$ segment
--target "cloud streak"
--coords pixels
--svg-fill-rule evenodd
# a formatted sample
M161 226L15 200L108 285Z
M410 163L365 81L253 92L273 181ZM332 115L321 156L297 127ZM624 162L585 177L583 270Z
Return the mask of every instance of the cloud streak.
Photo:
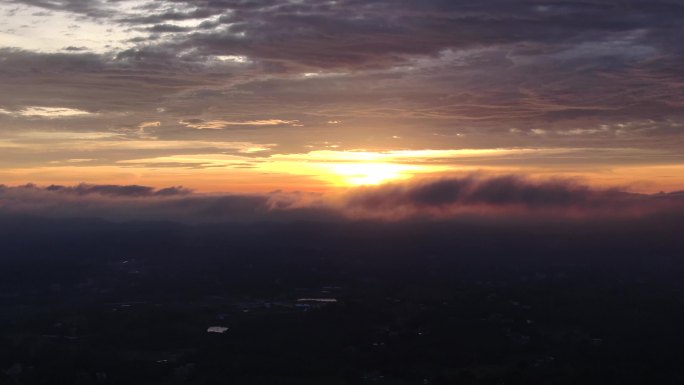
M179 123L187 127L200 130L205 129L223 129L232 127L249 126L255 127L266 126L297 126L301 124L296 120L266 119L243 121L212 120L195 119L190 119L186 120L181 120Z
M117 197L140 197L163 196L189 195L192 191L181 186L176 186L159 189L146 186L134 185L104 185L80 184L75 186L51 185L43 189L45 191L56 192L60 194L85 196L83 195L97 195ZM30 189L36 189L35 185L27 185L23 188Z
M54 107L45 107L33 106L31 107L26 107L20 110L12 111L4 109L0 109L0 114L16 117L41 118L53 119L97 115L86 111L72 108Z

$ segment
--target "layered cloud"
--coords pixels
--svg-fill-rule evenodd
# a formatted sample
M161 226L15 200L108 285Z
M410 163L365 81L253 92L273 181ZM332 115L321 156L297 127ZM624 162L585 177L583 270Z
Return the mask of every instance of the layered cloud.
M655 212L667 207L684 209L681 193L650 195L630 193L617 188L607 189L592 188L569 180L557 179L534 181L514 175L489 177L471 176L460 178L430 180L401 184L391 184L373 187L359 188L348 196L345 207L352 212L396 218L409 217L414 215L443 217L456 216L463 214L494 215L509 213L528 215L542 214L561 217L602 215L629 216Z
M365 219L400 221L415 219L454 219L462 217L498 220L516 217L524 221L531 218L561 221L576 218L600 218L625 219L657 215L675 216L684 219L684 193L635 194L618 189L598 189L566 180L529 180L516 175L498 176L471 175L463 178L434 179L351 189L343 194L322 194L274 192L267 194L199 194L182 187L171 187L160 189L136 185L87 185L64 186L54 185L43 187L28 185L9 187L0 185L0 212L7 214L18 214L53 217L91 217L112 220L164 220L195 223L209 222L328 221L343 221Z
M169 196L186 195L191 193L191 191L180 186L176 186L159 189L155 189L147 186L133 185L98 185L81 184L74 186L51 185L43 189L46 191L56 192L60 194L75 195L97 195L119 197L141 197L164 196ZM35 189L35 185L27 185L23 188L31 189Z
M234 194L193 194L191 190L178 186L156 189L148 186L132 185L99 185L83 184L72 186L51 185L44 187L29 184L20 186L9 187L0 185L0 213L7 214L57 218L97 218L118 221L154 221L161 220L187 223L224 222L286 221L300 219L309 219L334 220L338 215L331 210L316 203L318 197L310 195L277 193L258 195Z

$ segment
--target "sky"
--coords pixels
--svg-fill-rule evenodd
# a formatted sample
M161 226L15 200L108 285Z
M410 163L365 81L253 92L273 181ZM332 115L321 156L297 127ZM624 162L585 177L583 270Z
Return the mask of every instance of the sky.
M319 203L322 195L345 194L334 204L356 212L374 201L355 197L382 193L405 213L415 209L415 191L441 183L465 183L466 189L450 190L448 204L497 203L472 197L481 185L505 180L527 192L516 195L514 205L526 205L529 197L541 197L544 208L549 200L535 191L560 186L574 194L579 190L597 193L603 203L609 191L641 196L684 190L684 24L684 3L673 0L586 0L582 1L470 0L377 1L169 0L1 0L0 11L0 178L5 196L0 206L19 206L7 194L62 194L58 201L134 186L147 189L145 200L161 191L187 195L226 193L251 194L267 207L294 200ZM581 197L583 208L595 200Z

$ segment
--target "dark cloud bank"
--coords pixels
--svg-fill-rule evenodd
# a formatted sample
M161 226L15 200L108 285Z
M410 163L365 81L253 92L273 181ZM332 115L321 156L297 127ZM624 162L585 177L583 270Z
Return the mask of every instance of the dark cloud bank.
M315 194L275 192L267 194L200 194L179 186L158 189L136 185L100 185L82 184L74 186L55 185L40 187L32 184L10 187L0 185L0 213L59 218L86 217L120 221L145 221L162 220L185 223L322 221L320 222L341 222L370 219L383 221L477 219L496 221L509 218L530 218L556 220L596 218L623 219L659 216L684 216L684 192L649 194L631 193L618 188L604 189L594 188L568 180L553 179L537 181L514 175L494 176L471 175L466 177L424 180L350 189L341 195L332 196Z

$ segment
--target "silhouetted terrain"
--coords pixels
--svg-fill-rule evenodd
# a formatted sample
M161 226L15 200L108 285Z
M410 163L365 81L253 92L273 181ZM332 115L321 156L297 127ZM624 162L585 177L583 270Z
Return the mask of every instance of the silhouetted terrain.
M498 223L472 220L384 223L380 222L194 225L166 223L112 223L96 220L59 220L4 216L0 223L0 384L568 384L684 384L684 280L684 243L681 219L658 217L620 221L581 220L516 222L510 219ZM207 331L212 326L227 327L223 333Z

